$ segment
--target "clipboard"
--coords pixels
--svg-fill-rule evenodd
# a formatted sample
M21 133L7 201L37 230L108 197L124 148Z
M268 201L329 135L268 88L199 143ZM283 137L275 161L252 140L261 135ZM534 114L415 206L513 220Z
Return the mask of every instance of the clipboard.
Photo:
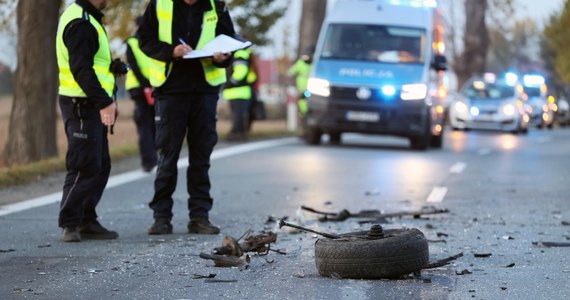
M211 57L213 56L215 52L221 52L223 53L232 52L250 47L253 44L249 41L241 41L237 39L231 37L227 35L222 34L217 36L212 40L205 45L202 49L197 50L193 50L187 54L182 57L185 59L191 59Z

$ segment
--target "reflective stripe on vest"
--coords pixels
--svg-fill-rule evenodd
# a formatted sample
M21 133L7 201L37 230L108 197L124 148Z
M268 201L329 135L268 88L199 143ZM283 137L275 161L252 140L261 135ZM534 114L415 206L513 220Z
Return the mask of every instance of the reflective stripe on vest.
M241 86L224 89L222 93L223 98L227 100L250 100L252 96L252 93L251 86L247 85L243 86Z
M100 84L110 98L112 96L115 85L115 76L110 72L111 54L108 37L104 29L100 23L92 17L87 14L81 6L73 3L66 9L60 18L56 39L56 47L57 61L59 69L59 94L71 97L88 97L76 81L70 69L69 62L69 52L63 41L63 34L64 30L71 21L78 19L84 19L89 20L96 30L98 34L98 40L99 48L94 57L93 68Z
M140 71L144 77L148 80L149 78L150 64L149 57L145 55L142 51L139 46L139 42L138 38L134 37L127 38L127 43L132 51L137 65ZM133 69L132 71L132 67L128 72L126 77L125 88L128 90L140 87L140 83L135 75Z
M224 99L229 100L249 100L252 96L252 89L250 85L251 68L251 48L236 51L233 56L234 58L234 64L230 75L235 84L234 86L227 88L222 91L222 95Z
M159 25L158 36L159 41L172 44L173 0L157 0L156 8L158 24ZM214 0L210 0L211 10L204 12L201 34L196 49L198 50L203 49L204 45L215 38L216 29L218 17ZM168 63L151 58L150 63L150 81L152 86L159 87L163 85L167 78L170 72L170 63ZM225 69L214 66L210 59L200 59L204 72L206 81L212 86L217 86L226 82L226 78Z

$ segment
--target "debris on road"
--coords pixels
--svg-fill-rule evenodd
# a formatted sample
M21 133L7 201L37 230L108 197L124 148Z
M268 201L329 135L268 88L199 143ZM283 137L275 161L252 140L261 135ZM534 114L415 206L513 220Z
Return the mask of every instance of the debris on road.
M561 242L563 243L557 242L532 242L532 246L533 245L541 247L570 247L570 243Z
M348 233L340 235L334 235L335 238L318 239L315 244L315 259L318 272L321 276L330 277L338 275L342 278L363 279L399 278L404 275L417 272L427 267L429 258L429 250L427 241L423 233L417 229L389 229L385 230L379 225L374 225L367 231Z
M223 239L222 246L215 248L212 254L200 253L199 257L205 259L213 260L216 267L243 267L247 268L250 261L250 256L243 254L247 252L254 252L260 255L266 255L270 250L270 244L276 242L277 234L272 232L263 232L258 235L250 235L249 231L237 240L230 236L225 236ZM273 250L276 252L283 254L283 252ZM239 242L242 238L244 242Z
M463 253L429 263L429 256L428 241L421 231L414 228L408 229L393 229L385 230L379 225L373 225L369 231L356 232L343 234L333 234L325 233L288 223L281 219L278 226L288 226L320 235L328 239L318 239L315 245L315 257L318 271L322 276L344 278L367 279L397 278L410 273L419 272L423 269L435 268L443 266L456 259L463 256ZM379 263L384 268L376 268Z
M252 236L247 233L245 238L243 242L236 241L233 237L229 236L224 236L222 246L214 249L214 254L232 256L242 256L246 252L255 252L259 254L265 253L266 255L269 250L271 243L275 243L277 238L277 234L270 231L271 232L265 232L258 235Z
M444 259L438 260L428 263L428 264L424 269L436 268L441 267L446 265L450 262L455 260L463 256L463 252L457 254Z
M205 259L213 260L216 267L243 267L247 268L250 261L249 255L246 255L245 258L231 256L227 256L214 254L199 253L199 257Z
M217 274L213 273L211 273L207 275L194 274L192 278L193 279L202 279L211 278L215 278Z
M207 279L203 282L208 283L233 283L238 282L238 280L232 279L227 280L219 279Z
M465 269L461 271L455 271L455 274L458 275L465 275L472 274L472 272L466 269Z
M3 253L14 252L17 250L13 249L0 249L0 253Z
M492 253L473 253L474 257L479 258L486 258L492 256Z
M391 213L383 213L378 210L363 210L357 213L352 213L346 209L344 209L338 213L322 212L306 206L301 206L301 209L314 213L319 214L324 216L318 219L322 222L331 221L344 221L349 218L392 218L408 216L413 216L414 218L418 218L422 215L439 214L443 213L447 213L450 211L446 209L438 209L432 206L426 207L420 210L416 211L406 211Z
M285 220L280 220L278 224L279 224L279 228L282 228L284 226L291 227L296 229L310 232L332 239L337 239L341 237L340 235L330 234L317 231L301 226L294 224L283 221Z
M506 264L505 268L510 268L515 266L515 263L511 263L507 265Z

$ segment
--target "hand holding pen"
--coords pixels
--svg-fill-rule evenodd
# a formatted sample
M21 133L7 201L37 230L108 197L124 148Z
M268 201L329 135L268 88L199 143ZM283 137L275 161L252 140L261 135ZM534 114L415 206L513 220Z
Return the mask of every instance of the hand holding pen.
M180 44L175 47L173 51L173 57L176 58L181 58L185 55L193 50L185 41L180 38L179 37Z

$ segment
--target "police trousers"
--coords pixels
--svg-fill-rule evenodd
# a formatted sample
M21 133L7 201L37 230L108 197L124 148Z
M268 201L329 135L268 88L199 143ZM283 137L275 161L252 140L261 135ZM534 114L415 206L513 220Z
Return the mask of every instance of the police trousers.
M97 219L96 207L100 200L108 180L111 168L107 135L107 128L101 123L100 110L83 98L75 98L60 96L59 102L68 145L66 156L66 166L67 172L63 187L63 192L58 221L60 227L78 226L89 223Z
M172 219L173 200L172 196L176 188L178 173L177 162L185 137L188 145L188 158L189 166L186 172L186 179L187 191L189 195L188 202L189 218L207 218L213 204L213 200L210 195L211 184L209 176L210 156L218 140L216 128L216 113L218 94L210 94L188 93L190 94L166 95L159 95L155 102L156 147L159 155L157 172L154 185L155 191L153 198L149 205L152 210L154 219Z
M141 158L141 164L145 170L150 170L157 164L157 156L155 144L154 106L148 104L144 93L140 92L141 93L131 93L131 97L135 103L135 106L133 116L137 129L139 150Z

